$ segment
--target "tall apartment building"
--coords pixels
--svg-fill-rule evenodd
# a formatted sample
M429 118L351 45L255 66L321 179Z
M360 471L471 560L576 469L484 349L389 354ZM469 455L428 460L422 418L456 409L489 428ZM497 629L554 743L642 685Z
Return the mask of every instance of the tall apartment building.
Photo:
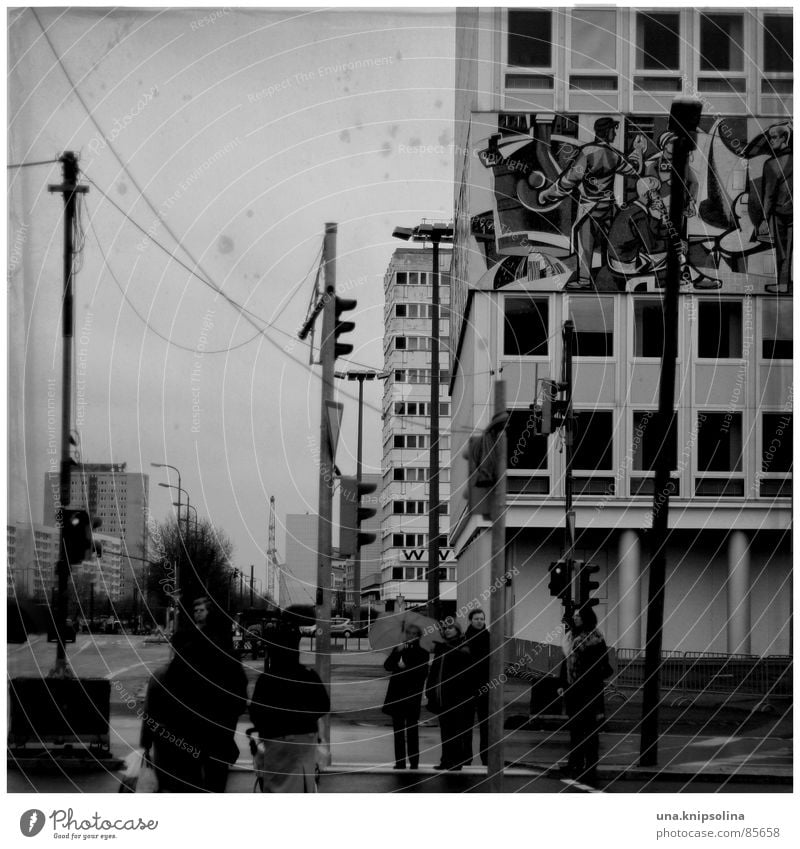
M490 422L494 380L504 379L511 416L508 431L507 559L513 577L508 628L517 637L544 642L559 624L563 608L548 592L548 565L563 553L565 456L560 435L535 436L530 411L543 378L561 379L564 320L574 322L575 500L578 557L600 565L599 616L611 644L631 650L644 645L654 457L658 448L653 425L664 340L661 296L671 229L666 218L672 182L669 109L677 94L699 97L703 111L690 164L680 300L675 423L666 442L673 464L664 649L770 654L791 652L792 310L792 12L786 9L694 8L651 10L594 7L578 9L469 8L457 11L455 135L455 238L451 294L453 436L450 538L458 556L460 609L489 597L490 534L487 521L468 513L462 494L467 466L461 455L468 436Z
M70 506L86 508L92 519L101 519L100 534L121 538L123 542L123 564L120 581L120 601L131 602L142 589L147 553L147 521L149 476L143 473L126 471L127 464L84 463L73 468L70 485ZM59 496L59 473L47 473L45 479L44 524L55 524L55 511Z
M400 598L407 606L424 604L427 598L429 488L431 347L432 249L399 248L393 255L384 278L385 304L384 369L387 373L383 401L383 461L381 541L382 550L380 598L391 609ZM440 371L440 531L442 542L440 558L445 573L439 584L443 612L447 614L456 608L455 557L446 543L449 530L450 473L449 328L451 252L440 250Z

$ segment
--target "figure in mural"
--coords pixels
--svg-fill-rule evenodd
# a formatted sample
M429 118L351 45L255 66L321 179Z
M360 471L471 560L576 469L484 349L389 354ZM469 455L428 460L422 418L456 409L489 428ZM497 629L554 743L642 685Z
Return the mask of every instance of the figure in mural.
M612 222L618 209L614 193L615 175L640 177L644 164L643 157L647 141L641 136L636 137L629 158L612 146L620 123L613 118L603 117L596 120L594 126L595 140L582 147L576 159L554 182L539 193L539 202L544 205L570 196L576 188L579 192L578 210L572 226L571 247L577 258L577 268L567 288L593 289L592 261L596 248L605 249Z
M658 153L650 157L645 161L644 176L657 178L659 191L668 215L671 182L673 165L672 160L674 144L677 137L673 132L665 131L660 134L657 140ZM699 183L691 165L687 170L686 188L687 192L686 217L695 217L697 208L696 204L698 195Z
M771 241L775 256L777 282L766 286L767 291L785 294L791 291L791 271L793 240L792 161L791 132L787 125L775 125L766 130L772 156L763 165L761 188L761 212L764 218L758 224L757 239Z

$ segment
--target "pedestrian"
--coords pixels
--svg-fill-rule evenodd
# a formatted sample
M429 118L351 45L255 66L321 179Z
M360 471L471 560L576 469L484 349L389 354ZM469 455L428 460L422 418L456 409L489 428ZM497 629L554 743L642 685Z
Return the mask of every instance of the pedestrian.
M249 710L251 720L260 739L251 743L261 792L316 792L317 760L317 744L320 737L318 723L331 709L327 690L314 670L301 666L299 653L300 631L293 623L285 623L271 632L268 649L269 669L260 675L256 683Z
M238 720L247 703L247 679L240 662L232 655L230 638L225 628L215 627L209 615L210 602L204 595L193 602L193 624L177 633L172 644L176 655L170 665L175 667L169 678L174 697L181 700L186 709L182 714L187 728L182 736L199 752L200 790L207 792L225 792L229 767L238 759L239 749L235 742L235 733Z
M471 610L469 617L469 624L465 633L465 645L470 653L473 694L469 704L469 725L472 727L476 717L479 731L480 760L484 766L488 766L488 732L490 640L490 633L486 625L486 618L483 609ZM472 762L472 733L469 734L466 765Z
M567 633L564 644L565 657L561 667L561 687L559 692L563 694L570 735L570 749L567 768L569 775L589 784L596 783L596 771L599 759L599 730L605 718L604 699L604 682L613 672L608 661L608 650L602 634L597 627L597 618L593 608L585 606L574 612L571 627Z
M419 644L422 633L418 625L408 624L405 629L403 644L392 649L384 664L384 668L391 673L382 711L392 717L394 738L395 770L406 769L406 757L411 770L419 767L419 721L422 698L428 673L429 653Z
M436 645L426 688L429 710L438 714L441 739L441 760L435 769L459 771L471 755L471 718L470 713L473 691L470 669L471 665L470 654L464 644L461 628L456 622L447 621L442 625L442 633L444 642Z

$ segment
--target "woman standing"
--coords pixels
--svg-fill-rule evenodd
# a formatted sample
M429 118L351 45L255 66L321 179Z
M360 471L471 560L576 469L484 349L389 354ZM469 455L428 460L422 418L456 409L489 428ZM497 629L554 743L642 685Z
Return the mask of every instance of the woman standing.
M561 681L570 734L570 750L567 768L571 776L590 784L596 781L596 770L599 758L599 729L605 718L604 701L604 681L613 673L608 660L608 650L602 634L597 627L597 618L591 606L574 611L572 628L567 634L564 647L565 658L561 668Z
M418 724L421 708L421 702L427 676L429 655L420 645L421 631L417 625L408 624L404 632L405 642L391 651L384 664L384 668L391 673L384 705L382 711L392 717L394 734L395 770L406 769L406 756L411 770L417 769L419 764L419 733Z

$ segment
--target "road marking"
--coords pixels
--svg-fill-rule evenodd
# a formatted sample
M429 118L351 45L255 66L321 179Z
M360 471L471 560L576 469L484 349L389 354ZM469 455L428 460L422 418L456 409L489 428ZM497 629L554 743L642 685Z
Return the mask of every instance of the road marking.
M147 664L150 660L143 660L136 663L126 667L111 672L103 677L107 680L112 680L120 676L124 673L136 668Z
M563 778L559 780L565 784L579 789L584 792L597 793L601 793L605 792L602 790L569 778Z

